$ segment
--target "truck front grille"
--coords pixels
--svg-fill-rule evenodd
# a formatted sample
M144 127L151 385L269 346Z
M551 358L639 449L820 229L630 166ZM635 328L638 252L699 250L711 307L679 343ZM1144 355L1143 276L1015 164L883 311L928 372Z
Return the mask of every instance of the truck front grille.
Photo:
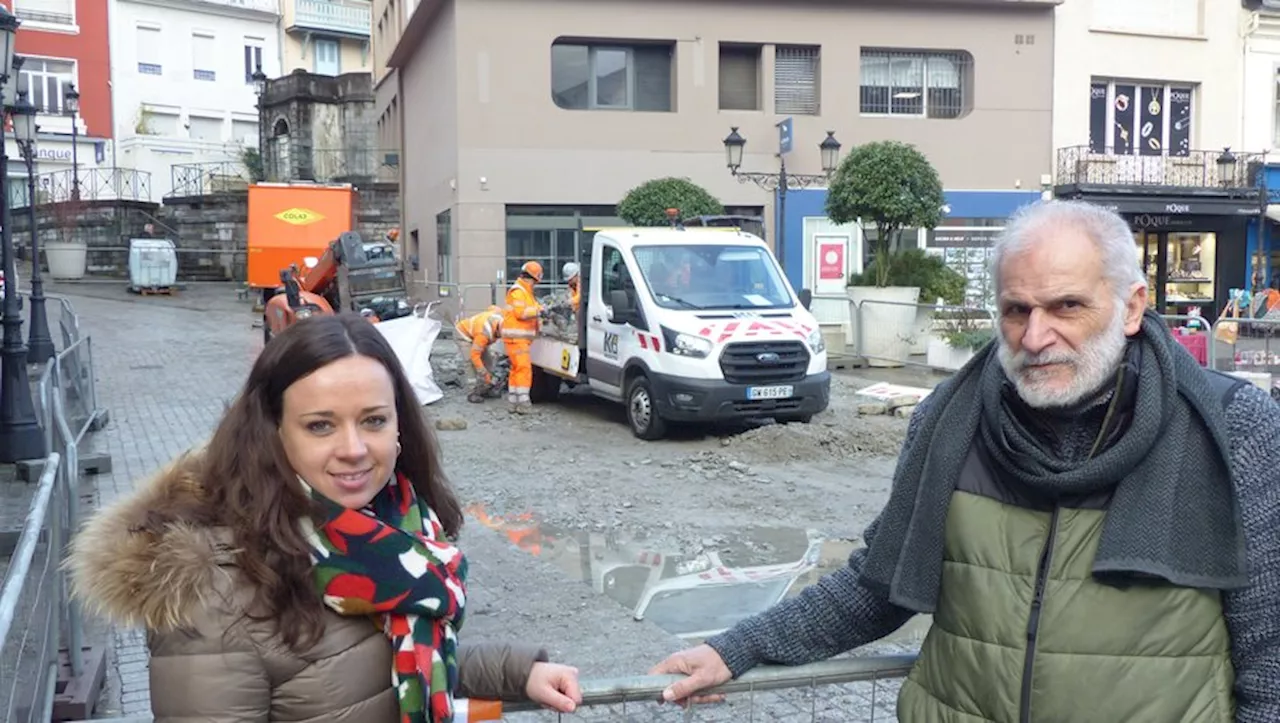
M759 385L802 381L805 377L810 358L806 346L800 341L764 341L760 342L740 342L729 344L722 353L720 360L721 369L725 379L728 383ZM772 355L776 355L777 360L772 362Z

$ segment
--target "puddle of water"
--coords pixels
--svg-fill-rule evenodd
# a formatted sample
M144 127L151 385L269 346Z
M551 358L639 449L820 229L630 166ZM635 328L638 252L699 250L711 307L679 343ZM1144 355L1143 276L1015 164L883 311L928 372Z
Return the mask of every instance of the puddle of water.
M518 548L547 561L617 602L638 620L646 619L672 634L695 643L800 592L843 565L857 543L844 539L828 539L816 530L760 526L688 539L668 535L623 534L592 529L555 528L540 522L534 514L489 515L483 505L472 505L465 511L482 525L501 532ZM916 639L928 626L915 621L890 639Z

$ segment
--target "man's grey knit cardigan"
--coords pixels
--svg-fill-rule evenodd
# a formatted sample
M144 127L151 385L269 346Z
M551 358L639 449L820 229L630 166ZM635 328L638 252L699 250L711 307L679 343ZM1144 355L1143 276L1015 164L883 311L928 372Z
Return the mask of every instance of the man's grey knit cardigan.
M1241 388L1225 409L1231 450L1229 462L1242 510L1250 578L1250 586L1224 594L1224 610L1231 640L1236 679L1237 723L1280 723L1280 405L1251 383ZM854 551L845 566L788 600L706 641L721 655L735 678L760 663L803 664L822 660L881 639L898 629L914 614L863 588L859 581L866 547ZM908 425L907 439L914 437L927 398Z

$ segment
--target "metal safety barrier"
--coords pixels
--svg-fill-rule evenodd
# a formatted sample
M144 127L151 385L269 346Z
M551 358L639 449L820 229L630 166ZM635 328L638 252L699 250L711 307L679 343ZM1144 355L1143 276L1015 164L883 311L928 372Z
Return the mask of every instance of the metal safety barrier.
M1242 377L1269 391L1273 398L1280 398L1280 318L1265 317L1255 318L1232 318L1224 317L1215 321L1210 332L1209 349L1210 367Z
M456 319L478 313L492 305L503 305L505 296L505 289L496 281L485 283L468 283L464 284L447 282L417 281L413 283L440 300L434 313L435 317L448 322L444 325L449 328Z
M62 476L66 468L59 453L53 452L46 457L29 505L23 528L5 574L0 594L0 720L12 723L46 723L52 716L60 667L59 652L63 634L68 631L73 615L66 592L65 575L60 569L60 563L71 526L68 505L72 495Z

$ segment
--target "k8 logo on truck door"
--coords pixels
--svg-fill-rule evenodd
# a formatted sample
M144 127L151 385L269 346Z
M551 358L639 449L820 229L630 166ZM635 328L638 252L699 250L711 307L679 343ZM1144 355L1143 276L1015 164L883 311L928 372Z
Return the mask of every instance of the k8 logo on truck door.
M603 343L603 353L606 358L617 359L619 355L619 334L612 332L605 332Z

